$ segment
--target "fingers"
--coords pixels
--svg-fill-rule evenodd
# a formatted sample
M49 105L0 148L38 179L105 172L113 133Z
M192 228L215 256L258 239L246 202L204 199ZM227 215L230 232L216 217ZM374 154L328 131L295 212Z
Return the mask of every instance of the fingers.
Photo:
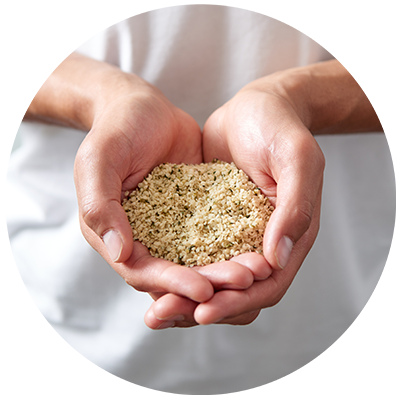
M166 294L153 303L145 315L144 320L147 326L152 329L163 329L173 327L188 327L198 325L193 317L194 311L198 304L198 303L186 298L173 294Z
M253 275L250 269L236 262L230 261L216 263L201 267L194 267L193 269L203 276L208 279L213 286L215 290L230 289L244 289L250 287L254 279Z
M208 301L199 304L194 311L194 320L198 323L204 325L219 323L228 323L228 321L236 321L236 323L247 323L249 316L253 315L262 309L273 305L278 301L277 292L277 286L275 280L270 277L264 281L256 282L249 288L245 290L226 290L218 292Z
M274 157L277 161L275 165L277 186L277 197L275 209L267 225L264 237L263 252L267 260L274 269L284 269L289 261L293 247L309 228L314 218L315 211L319 212L320 200L322 189L324 167L325 163L323 154L315 140L308 132L286 139L290 144L286 146L284 154ZM284 162L288 158L291 162Z
M272 272L272 268L261 254L253 253L245 253L234 257L228 261L214 263L206 266L191 268L208 279L216 291L229 289L236 290L241 290L249 288L253 283L255 281L268 279Z
M133 237L131 228L124 211L120 204L116 199L110 198L103 198L99 201L95 201L83 204L81 208L81 220L85 226L94 231L103 242L109 258L113 262L122 262L126 261L132 252Z
M207 120L203 128L203 156L204 162L211 162L215 158L229 162L233 161L231 153L226 139L224 136L224 123L223 119L224 113L224 106L215 111Z
M285 269L273 270L270 268L269 272L270 274L266 279L257 281L255 280L249 288L242 290L224 290L216 292L211 299L198 305L194 312L193 318L199 324L229 323L230 324L243 324L250 323L258 314L259 310L276 305L282 298L292 283L310 248L317 234L319 217L320 203L320 194L317 199L314 217L309 228L298 241L292 252ZM238 262L240 257L242 263L248 262L251 256L255 260L256 254L244 254L235 258ZM250 267L255 275L257 268L256 263L253 262ZM265 264L258 258L259 266L265 266L270 264ZM265 273L268 269L263 269Z
M256 319L263 308L272 307L280 301L284 294L288 286L282 290L281 283L287 281L291 281L293 276L275 280L272 278L262 282L256 282L249 288L245 290L225 290L217 292L210 300L202 303L198 303L186 298L170 293L159 297L150 307L145 316L145 324L152 329L164 329L174 327L189 327L199 325L221 324L240 325L246 325L251 323ZM279 274L283 274L283 272L275 272Z
M117 263L111 264L117 273L131 286L137 290L150 293L172 293L186 297L197 302L202 302L210 299L214 293L214 288L208 279L193 269L179 265L173 263L162 259L152 257L146 247L136 241L133 244L133 251L131 257L124 263Z
M200 324L194 318L194 313L199 304L188 299L172 294L166 294L153 303L145 315L144 320L147 326L152 329L158 330L175 327L192 327ZM215 322L219 324L244 325L249 324L255 320L259 314L261 310L256 310L232 317L223 318Z
M242 292L253 285L255 277L260 280L264 280L270 276L272 270L262 255L254 253L246 253L233 258L229 261L216 263L202 267L191 268L206 277L211 282L216 290L223 290L212 296L218 300L209 304L206 309L205 314L201 314L200 320L195 319L194 314L197 307L201 307L208 302L203 302L200 306L198 302L169 293L162 296L151 296L156 300L152 305L146 314L145 321L148 326L153 329L163 329L173 327L185 327L192 326L202 323L206 324L219 322L224 323L245 325L253 321L257 316L260 310L253 310L254 305L246 302L246 306L250 311L242 312L243 308L243 304L236 310L231 307L226 307L224 300L225 296L219 297L218 293L230 292ZM215 318L216 308L223 307L220 314Z
M247 289L253 284L254 278L252 268L260 275L269 276L271 269L266 263L261 261L262 256L254 254L247 257L237 257L239 261L245 260L248 265L244 265L237 262L229 261L216 263L201 267L188 268L151 256L146 248L138 242L134 242L133 252L129 260L125 263L113 265L114 269L124 278L127 283L138 290L152 293L153 300L159 297L158 293L174 293L198 302L208 301L216 291L226 289ZM250 264L252 260L254 265Z
M191 327L199 324L194 318L194 312L199 303L188 298L185 298L175 294L169 293L162 296L152 296L156 300L147 312L145 316L145 323L152 329L164 329L174 327ZM194 267L192 269L208 279L213 286L215 290L221 290L228 289L237 290L249 288L253 284L254 278L251 269L241 264L230 261L213 264L201 267ZM248 324L257 316L255 316L250 320L246 315L239 318L234 319L226 323L241 324L245 319Z
M132 231L125 212L121 205L121 199L122 179L113 161L118 153L117 149L105 149L108 142L102 143L99 138L96 143L89 136L81 146L75 159L74 174L80 217L81 228L85 237L96 250L107 254L109 260L113 262L124 262L131 256L133 240ZM93 236L90 232L91 230L102 241L90 240Z
M255 281L263 280L267 278L271 275L272 271L271 267L264 257L260 254L252 252L250 253L245 253L234 257L229 261L239 264L244 267L248 269L252 274Z

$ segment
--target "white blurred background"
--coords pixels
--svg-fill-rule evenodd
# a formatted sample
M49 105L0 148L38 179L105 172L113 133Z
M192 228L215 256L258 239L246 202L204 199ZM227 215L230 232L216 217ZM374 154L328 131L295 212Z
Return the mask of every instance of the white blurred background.
M5 151L6 155L11 153L18 148L21 144L21 126L22 122L6 122L5 125L5 139L4 143Z
M63 331L47 322L47 303L41 299L41 295L26 283L23 267L14 259L6 247L5 252L5 395L77 395L108 394L110 390L110 376L85 356L68 338ZM5 159L20 147L22 122L5 122Z

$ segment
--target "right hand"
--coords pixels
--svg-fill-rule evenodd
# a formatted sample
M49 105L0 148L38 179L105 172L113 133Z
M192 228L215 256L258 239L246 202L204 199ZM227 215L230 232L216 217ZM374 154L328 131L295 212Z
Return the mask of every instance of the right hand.
M193 164L202 162L201 131L194 119L180 109L174 107L159 90L136 76L120 72L120 75L113 73L112 86L107 84L98 92L102 94L95 102L93 109L93 121L90 131L82 143L76 156L74 174L78 200L81 229L87 241L115 270L128 284L137 290L147 292L156 300L168 292L199 302L209 300L214 294L214 290L225 288L248 288L253 282L253 276L247 268L232 262L215 264L199 268L186 268L168 261L152 257L146 247L133 239L131 227L120 202L125 192L133 190L154 167L162 163L189 163Z

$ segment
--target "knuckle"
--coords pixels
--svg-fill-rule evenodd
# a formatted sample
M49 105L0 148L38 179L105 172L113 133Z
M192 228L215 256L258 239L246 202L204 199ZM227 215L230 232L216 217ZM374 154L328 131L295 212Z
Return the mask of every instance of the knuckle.
M317 171L321 171L322 173L325 168L325 162L326 164L324 153L315 139L313 139L313 141L309 149L309 158L313 160L314 168Z
M305 200L303 200L303 202L297 206L295 208L293 211L293 215L294 219L298 225L299 229L300 236L307 231L311 224L313 213L314 208L313 204L309 201Z
M148 290L140 285L134 278L130 277L125 277L127 278L124 278L125 283L132 288L139 292L148 292Z
M322 175L325 169L326 162L324 154L316 141L315 144L314 149L312 153L312 158L314 166L314 170L319 172L322 177Z
M94 231L100 236L104 232L98 232L100 226L102 213L101 208L99 205L90 200L83 200L80 206L80 210L82 219L85 224Z
M316 162L320 169L324 170L325 168L326 162L324 154L320 147L318 145L318 151L317 151L315 156Z
M286 291L278 293L275 296L271 297L270 301L269 302L268 307L273 307L277 305L282 299L283 298Z
M256 311L251 311L236 317L227 318L217 323L220 324L224 324L237 325L244 326L249 325L256 320L261 311L262 310L254 310Z
M255 321L258 316L260 312L260 310L256 310L258 311L254 311L247 314L243 321L242 325L248 325Z
M277 305L280 302L281 298L276 298L272 299L269 305L269 307L273 307Z
M321 148L318 143L312 135L300 135L296 142L292 143L291 150L293 157L296 158L300 157L299 159L307 165L317 171L323 171L325 167L325 157L323 152Z
M90 141L88 141L87 136L86 138L82 143L79 148L76 155L74 163L74 167L75 173L79 174L81 171L85 171L93 160L93 154L94 148L90 145Z

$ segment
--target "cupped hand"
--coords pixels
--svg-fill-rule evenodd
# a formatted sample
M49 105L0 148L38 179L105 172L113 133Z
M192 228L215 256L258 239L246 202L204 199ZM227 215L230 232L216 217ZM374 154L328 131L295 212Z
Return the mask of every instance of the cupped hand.
M259 310L240 311L240 319L236 318L237 311L242 309L240 304L230 304L225 301L226 296L238 294L242 296L257 283L268 279L273 271L262 255L255 253L246 253L233 258L228 261L212 264L208 266L194 268L212 282L215 290L213 297L207 302L200 303L173 293L168 293L158 297L154 297L155 300L145 315L145 322L151 329L163 329L173 327L191 327L200 324L222 323L237 324L249 324L258 316ZM212 308L211 313L206 311L206 319L197 319L198 309L209 303Z
M100 98L95 107L92 128L82 143L76 157L74 174L79 207L81 229L86 239L121 276L130 285L137 290L148 292L155 300L166 293L173 293L200 302L208 300L212 297L216 288L248 288L253 282L253 274L238 264L235 268L212 265L197 270L180 266L167 261L151 257L147 248L138 242L134 242L130 225L121 204L125 192L134 189L154 167L164 162L196 164L202 162L201 131L194 119L180 109L174 107L159 90L135 76L123 74L120 83L111 90L102 90L104 98Z
M206 161L215 158L233 162L241 169L245 171L254 182L275 205L275 209L266 227L263 243L263 255L273 271L270 277L264 281L256 282L248 289L240 292L229 291L218 293L209 301L198 306L193 314L198 323L209 323L222 318L236 318L236 324L249 313L274 305L281 299L289 287L315 240L319 229L320 211L324 168L325 162L322 151L306 125L306 114L303 114L304 107L298 107L297 102L306 102L306 99L298 99L295 89L286 91L284 83L285 75L278 73L251 83L211 116L204 127L203 152Z
M271 275L262 280L255 278L252 285L243 290L218 290L211 299L199 304L172 294L158 299L152 306L145 317L149 325L156 325L157 320L166 320L165 325L182 326L191 326L197 324L225 323L230 324L247 324L253 321L262 309L273 306L279 302L287 291L315 240L319 229L320 210L324 167L325 162L323 154L317 143L305 124L305 119L300 107L296 107L297 98L283 89L280 73L254 82L244 88L228 102L212 114L204 126L203 139L204 162L208 162L215 158L229 162L234 162L238 168L244 170L276 207L270 219L264 235L263 248L263 256L254 254L245 254L230 260L252 270L255 265L263 265L264 271L270 269ZM171 306L182 311L175 321L168 316Z

